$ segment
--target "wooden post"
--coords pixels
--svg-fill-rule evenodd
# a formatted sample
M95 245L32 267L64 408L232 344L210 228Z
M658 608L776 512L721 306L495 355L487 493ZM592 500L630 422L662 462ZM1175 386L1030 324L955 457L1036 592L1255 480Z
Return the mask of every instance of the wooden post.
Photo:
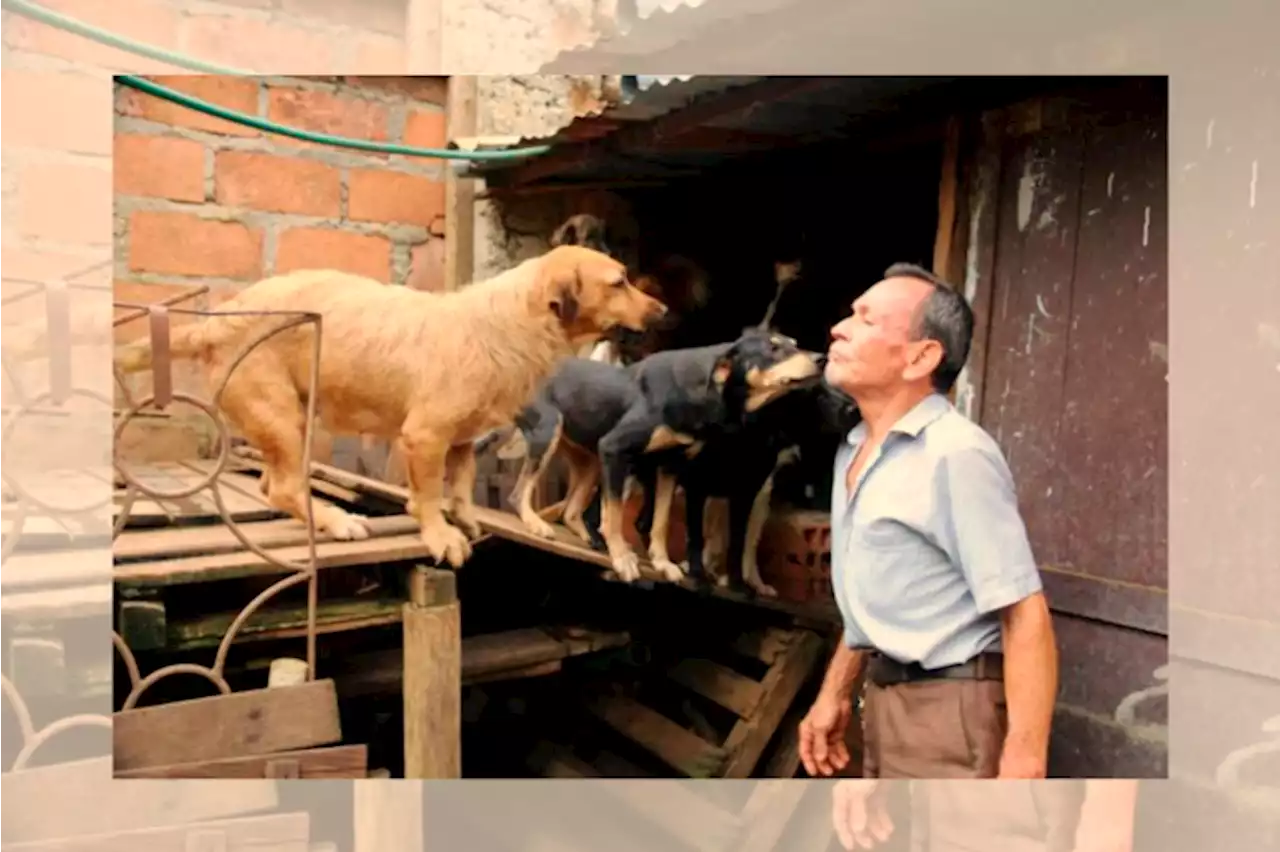
M459 180L451 164L446 163L445 180L445 286L447 290L455 290L469 283L474 275L474 247L475 185L471 178ZM477 81L475 76L456 76L449 77L446 113L446 134L449 141L476 136L478 122Z
M423 835L424 785L420 782L370 778L353 782L354 852L423 852L425 845Z
M403 607L403 678L405 777L413 779L460 778L461 672L460 608L457 600L455 578L451 571L418 566L410 577L410 600Z

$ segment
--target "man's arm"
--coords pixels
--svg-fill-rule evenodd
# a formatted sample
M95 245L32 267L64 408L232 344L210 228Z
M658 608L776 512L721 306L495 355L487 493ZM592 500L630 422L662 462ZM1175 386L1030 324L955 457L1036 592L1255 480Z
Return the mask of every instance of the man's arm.
M852 691L862 667L865 655L863 651L849 647L847 642L842 640L839 644L828 666L820 691L820 696L835 699L844 699L852 702Z
M1046 771L1048 741L1058 683L1058 664L1053 627L1042 589L1042 584L1019 509L1011 474L997 447L976 445L952 451L946 458L940 484L946 518L941 531L941 544L963 571L979 612L1001 612L1004 674L1009 726L999 768L1001 777L1043 777Z
M1043 593L1037 592L1002 610L1002 641L1004 653L1004 680L1008 713L1008 728L999 768L999 777L1040 778L1046 775L1049 738L1058 684L1058 657L1051 617Z

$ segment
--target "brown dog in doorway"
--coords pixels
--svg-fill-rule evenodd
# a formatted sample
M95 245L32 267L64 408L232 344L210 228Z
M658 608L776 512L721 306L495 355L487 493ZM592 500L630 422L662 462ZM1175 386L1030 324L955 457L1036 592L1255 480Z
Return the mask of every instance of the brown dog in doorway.
M618 326L641 330L664 314L666 306L632 286L621 263L595 250L563 245L491 279L448 293L422 292L332 270L300 271L263 279L221 305L222 314L172 329L171 356L200 361L212 381L220 380L251 335L281 322L259 312L317 313L322 317L323 330L316 402L317 419L330 434L372 434L393 440L405 459L412 496L406 509L420 520L423 544L435 561L463 565L479 530L472 500L476 472L473 441L488 430L510 423L545 379L578 348ZM272 505L305 522L308 485L302 470L305 408L313 349L312 326L300 326L271 337L248 354L227 380L220 402L226 416L264 456L267 497ZM368 537L363 519L331 506L315 506L316 528L340 540ZM136 373L151 366L151 344L147 340L122 351L118 367ZM450 500L444 501L444 483L450 485ZM456 527L445 519L446 505Z

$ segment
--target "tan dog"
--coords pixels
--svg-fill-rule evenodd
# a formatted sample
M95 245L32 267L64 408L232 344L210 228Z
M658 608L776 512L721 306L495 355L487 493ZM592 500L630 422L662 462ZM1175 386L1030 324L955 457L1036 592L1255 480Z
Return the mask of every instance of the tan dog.
M221 312L313 312L322 315L321 363L316 405L318 421L332 434L366 433L393 440L405 459L412 496L405 509L420 520L423 544L434 560L460 566L471 555L469 538L480 534L472 500L476 470L472 441L490 429L508 424L546 378L579 347L618 326L641 330L664 314L667 308L629 283L624 266L600 252L565 245L492 278L449 293L422 292L336 271L300 271L261 280L222 305ZM272 337L249 354L228 380L220 404L229 420L262 452L265 463L264 485L270 504L305 522L307 486L302 470L305 406L313 339L308 325ZM281 324L278 316L220 315L172 330L172 357L200 360L212 380L220 379L253 332ZM331 506L315 506L316 526L338 539L361 539L369 535L363 519ZM119 367L128 373L147 369L152 360L149 341L124 350ZM456 527L445 521L444 482L452 490L448 508Z

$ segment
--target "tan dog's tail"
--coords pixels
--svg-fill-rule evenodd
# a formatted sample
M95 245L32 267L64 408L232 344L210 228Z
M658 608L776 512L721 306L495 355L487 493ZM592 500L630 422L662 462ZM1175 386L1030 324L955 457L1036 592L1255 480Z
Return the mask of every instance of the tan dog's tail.
M203 322L186 325L171 329L169 343L169 357L175 360L189 360L197 357L214 346L223 344L240 336L263 320L261 315L228 315L211 316ZM127 345L116 353L115 362L118 369L124 373L137 373L153 367L153 350L150 338L145 338Z

